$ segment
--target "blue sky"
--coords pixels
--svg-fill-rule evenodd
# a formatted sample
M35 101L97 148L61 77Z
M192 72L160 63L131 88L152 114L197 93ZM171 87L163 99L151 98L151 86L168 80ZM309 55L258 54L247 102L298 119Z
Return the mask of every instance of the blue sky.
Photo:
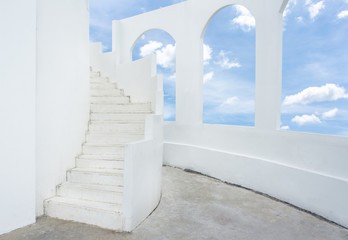
M283 130L308 132L348 136L348 0L290 0L284 14L283 50L282 125ZM213 18L208 27L204 37L204 95L204 114L203 118L205 123L254 126L255 66L255 20L246 8L239 6L231 6L223 9ZM182 1L166 0L90 0L90 42L103 42L104 51L111 51L111 22L177 3ZM140 38L133 51L133 60L138 59L152 53L157 53L158 59L158 72L164 75L165 113L165 120L175 120L175 41L166 33L160 30L152 30Z

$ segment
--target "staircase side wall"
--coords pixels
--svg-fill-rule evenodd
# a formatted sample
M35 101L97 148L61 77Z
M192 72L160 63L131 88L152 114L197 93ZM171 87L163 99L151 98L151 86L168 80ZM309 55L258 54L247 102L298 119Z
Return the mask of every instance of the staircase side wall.
M147 131L145 134L145 139L142 141L131 143L126 145L125 153L124 182L123 212L125 219L124 231L131 231L137 227L142 221L146 219L157 206L159 203L161 195L162 180L163 148L163 115L148 115L146 119L145 127Z
M35 222L35 102L36 58L36 0L12 0L10 1L0 1L0 111L0 151L1 155L0 160L0 234L2 234Z
M43 215L43 200L55 195L57 185L65 181L67 169L74 167L75 163L75 157L81 152L81 144L84 140L89 117L89 14L88 0L38 0L37 48L37 132L37 170L36 215Z

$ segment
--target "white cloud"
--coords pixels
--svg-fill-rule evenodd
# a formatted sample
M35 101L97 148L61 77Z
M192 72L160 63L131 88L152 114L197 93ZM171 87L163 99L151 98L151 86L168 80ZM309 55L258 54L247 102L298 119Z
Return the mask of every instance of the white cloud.
M172 67L175 65L175 61L176 45L168 44L167 45L163 47L163 45L161 42L153 41L149 41L149 42L140 48L140 57L144 57L151 54L156 54L157 56L157 64L164 68Z
M209 45L205 44L203 44L203 57L204 65L209 64L209 60L213 57L211 55L212 53L212 49Z
M323 113L322 116L322 118L326 119L335 117L338 111L338 108L335 108L333 109Z
M281 126L281 128L279 129L284 130L289 130L291 128L288 126Z
M344 10L340 12L340 13L336 16L340 19L348 17L348 10Z
M217 109L218 111L219 112L225 114L238 114L242 113L245 114L245 113L249 114L250 113L254 113L254 100L252 99L246 99L240 100L240 98L236 96L232 96L234 97L229 97L225 99L223 103L219 105Z
M308 1L308 5L309 5L308 9L310 16L310 17L314 22L315 17L321 12L319 11L325 8L324 1L325 0L321 0L323 1L320 1L316 3L312 3ZM307 5L307 0L306 3Z
M169 80L171 80L175 81L176 79L176 73L173 74L169 76Z
M163 116L165 121L166 120L171 119L174 115L175 117L175 107L173 105L165 104L164 107Z
M162 47L164 45L160 42L154 41L149 41L149 42L140 48L140 56L143 57L144 57L148 55L152 54L158 49Z
M285 17L291 13L291 8L296 5L297 5L297 0L290 0L287 5L285 9L284 8L283 17Z
M160 66L164 68L173 67L175 64L176 49L176 45L169 44L164 47L158 50L156 50L157 58L157 62Z
M311 87L307 88L300 92L294 95L286 96L284 101L283 103L284 105L297 104L297 103L304 104L308 104L313 102L334 101L343 98L348 98L348 94L345 93L345 89L344 87L340 87L335 84L326 84L326 85L319 87Z
M255 27L255 18L253 17L248 9L242 6L238 5L236 5L235 8L237 12L239 15L230 22L233 24L235 24L240 26L243 31L249 31L253 28Z
M239 102L239 98L236 96L232 96L234 97L230 97L226 99L222 105L234 105Z
M227 69L236 68L240 68L241 66L241 65L237 60L231 61L227 56L226 58L226 53L222 50L219 52L218 61L213 63L220 65L222 68Z
M214 76L214 72L212 70L211 72L204 74L203 78L203 82L204 84L209 81L212 80L213 76Z
M310 0L306 0L305 2L305 6L306 5L312 4L312 1Z
M301 126L307 124L317 124L321 123L321 121L316 115L312 114L313 115L304 115L300 116L296 115L291 121L296 123Z
M303 17L300 16L296 18L296 19L298 23L302 23L303 21Z

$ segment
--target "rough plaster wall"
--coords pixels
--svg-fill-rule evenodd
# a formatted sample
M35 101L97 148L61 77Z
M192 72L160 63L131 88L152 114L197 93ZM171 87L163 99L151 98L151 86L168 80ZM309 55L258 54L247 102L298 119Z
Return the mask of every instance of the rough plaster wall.
M0 1L0 109L1 113L0 122L0 151L1 155L0 160L0 188L1 192L0 203L0 234L8 232L15 229L35 222L35 76L36 54L35 50L36 40L36 11L35 0L12 0L10 1Z
M37 168L36 215L43 215L43 200L55 195L55 186L65 180L66 170L74 166L75 162L75 156L80 152L85 132L87 128L89 107L88 101L89 85L89 19L88 0L38 0L37 51L37 126Z

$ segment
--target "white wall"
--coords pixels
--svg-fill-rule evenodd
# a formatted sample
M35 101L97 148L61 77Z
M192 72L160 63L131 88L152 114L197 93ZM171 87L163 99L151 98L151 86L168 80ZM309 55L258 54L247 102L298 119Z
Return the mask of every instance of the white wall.
M163 148L163 114L157 115L148 115L146 118L145 127L146 131L144 140L127 144L125 150L124 184L123 207L123 212L125 219L125 231L131 231L137 227L158 205L161 197L162 181Z
M113 50L116 54L115 59L116 63L126 64L131 62L131 53L134 45L141 35L150 29L161 29L169 33L176 41L176 58L177 64L176 83L176 104L177 122L166 124L164 131L165 145L164 154L166 164L195 170L231 183L236 183L263 192L295 205L314 212L336 222L348 227L348 211L346 207L348 200L348 160L348 138L279 131L281 103L282 49L282 13L288 0L190 0L172 6L118 21L113 21ZM256 19L256 59L255 128L212 125L202 124L203 101L203 51L202 40L205 30L211 19L220 9L235 4L246 6Z
M135 43L143 33L153 29L160 29L169 33L176 40L176 121L185 124L202 124L203 112L203 39L206 28L213 16L224 7L236 4L245 6L249 9L255 18L256 22L256 67L255 124L258 128L269 129L279 129L280 121L281 100L282 32L282 14L280 10L283 0L265 0L261 1L255 0L191 0L118 21L113 21L113 36L118 36L113 38L113 51L117 53L116 61L123 64L131 62L132 51Z
M227 182L236 184L262 192L320 215L347 227L348 223L348 211L347 207L348 197L348 163L347 159L348 153L348 137L331 136L283 131L258 130L258 128L203 124L194 126L182 125L175 123L166 123L164 130L164 162L169 165L190 169L209 175Z
M56 185L64 181L66 176L66 170L73 167L75 163L75 156L81 152L81 146L88 123L89 105L89 20L88 0L38 0L37 35L37 108L37 167L36 215L43 215L43 200L55 195Z
M0 109L1 113L0 122L0 151L1 155L0 159L0 188L1 192L0 203L0 235L15 229L35 222L35 85L36 63L36 7L35 0L11 0L11 1L0 1L0 30L1 34L0 41Z

